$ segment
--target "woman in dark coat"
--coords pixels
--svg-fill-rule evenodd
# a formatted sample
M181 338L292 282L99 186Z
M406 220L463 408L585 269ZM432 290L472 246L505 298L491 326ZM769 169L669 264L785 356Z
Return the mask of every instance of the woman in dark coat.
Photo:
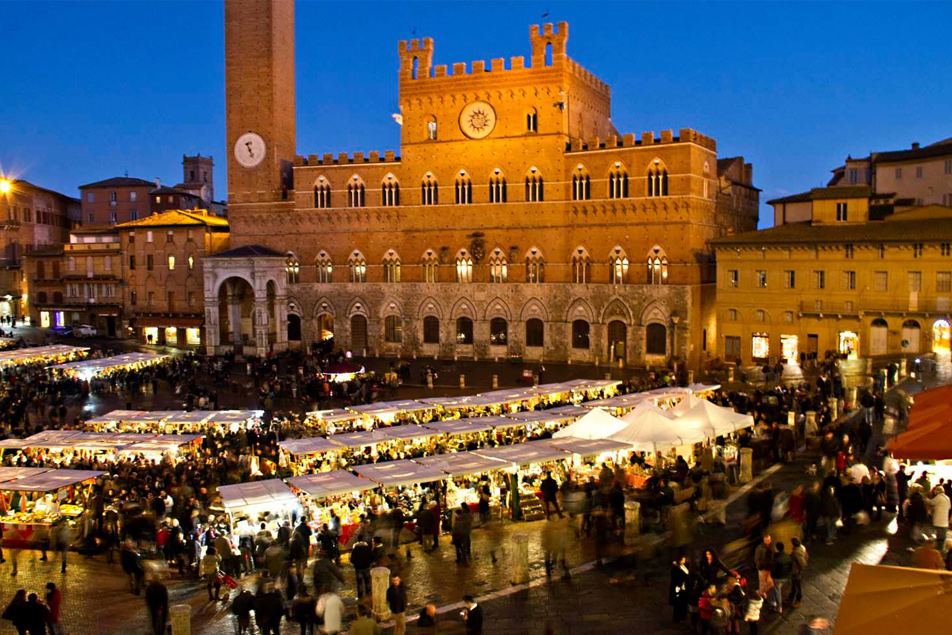
M676 623L683 621L687 616L690 597L690 587L691 575L689 570L687 557L682 555L672 564L671 571L671 578L669 592L669 603L673 608L673 621Z
M703 588L707 588L711 584L718 585L718 577L722 572L727 575L731 573L726 567L713 549L705 549L697 569L698 579Z

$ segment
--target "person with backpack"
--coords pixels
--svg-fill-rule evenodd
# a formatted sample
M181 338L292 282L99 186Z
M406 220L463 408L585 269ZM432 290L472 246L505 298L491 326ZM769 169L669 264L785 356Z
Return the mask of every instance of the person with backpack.
M794 570L794 562L792 557L785 552L785 547L784 543L778 541L776 545L776 554L773 561L771 572L771 576L773 580L773 585L768 601L771 607L778 613L782 614L783 610L782 601L782 597L783 585L788 581Z

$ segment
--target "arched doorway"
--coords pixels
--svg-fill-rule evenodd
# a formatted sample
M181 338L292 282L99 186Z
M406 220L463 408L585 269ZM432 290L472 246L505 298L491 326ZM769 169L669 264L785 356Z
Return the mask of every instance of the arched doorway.
M647 355L658 355L662 356L666 355L667 349L667 331L665 325L658 323L651 323L646 326L646 348L645 350Z
M870 349L869 354L872 356L887 354L888 330L888 324L883 318L877 318L872 321L870 329Z
M950 352L950 336L952 336L952 329L949 322L943 319L934 322L932 330L932 346L934 352Z
M325 313L318 316L318 337L320 341L325 341L333 339L334 335L334 320L332 315Z
M229 345L235 348L236 353L244 354L243 345L255 345L255 326L254 291L251 285L243 278L233 277L224 281L219 289L219 341L221 345Z
M607 342L608 348L608 359L613 362L626 359L627 326L623 321L615 320L608 323L608 338Z
M302 337L301 320L300 316L293 314L288 314L287 319L288 319L287 326L287 338L289 342L300 342Z
M910 353L914 354L920 352L920 335L921 331L919 323L915 320L907 320L903 323L902 332L902 338L901 345L903 353Z
M358 314L351 317L351 349L356 352L368 348L368 325L366 317Z

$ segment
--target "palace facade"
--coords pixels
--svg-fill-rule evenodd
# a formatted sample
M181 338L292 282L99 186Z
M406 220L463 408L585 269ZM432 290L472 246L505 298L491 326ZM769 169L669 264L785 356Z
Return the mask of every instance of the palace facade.
M359 354L541 360L642 365L700 361L714 331L714 261L709 239L757 228L759 190L752 186L752 168L740 158L718 159L715 140L689 128L621 135L611 123L611 88L567 55L568 24L530 27L531 56L436 66L432 38L398 43L401 151L299 156L295 147L293 2L281 0L226 0L226 46L229 216L233 249L207 259L205 266L206 343L211 353L233 349L259 354L333 337L336 345Z

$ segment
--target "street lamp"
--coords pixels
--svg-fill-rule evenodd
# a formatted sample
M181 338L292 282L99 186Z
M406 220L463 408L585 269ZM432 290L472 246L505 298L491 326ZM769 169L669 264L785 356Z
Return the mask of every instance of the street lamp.
M5 195L9 193L12 189L12 184L10 180L4 178L0 180L0 193Z

